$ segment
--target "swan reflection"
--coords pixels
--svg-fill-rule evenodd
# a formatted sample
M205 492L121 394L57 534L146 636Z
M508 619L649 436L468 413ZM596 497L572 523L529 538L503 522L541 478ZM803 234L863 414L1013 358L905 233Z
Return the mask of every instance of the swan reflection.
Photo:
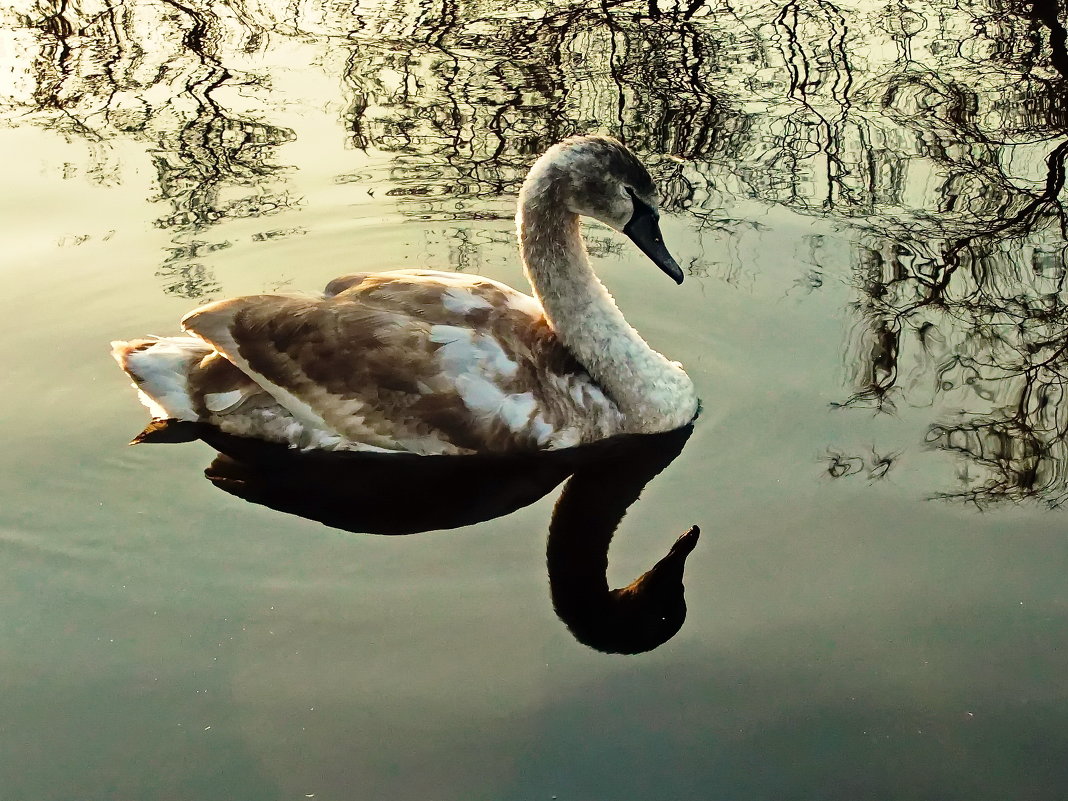
M683 580L685 562L700 536L696 525L679 537L664 557L635 581L619 589L610 589L606 576L610 542L621 520L649 482L677 457L693 430L690 426L662 434L621 437L586 447L511 457L464 456L438 457L352 453L295 452L279 445L231 436L198 424L157 425L136 441L173 441L200 438L220 452L204 473L216 487L248 501L348 531L382 535L400 535L459 527L501 517L536 501L569 479L552 513L547 544L547 564L553 609L579 642L603 652L632 654L652 650L677 634L686 617Z

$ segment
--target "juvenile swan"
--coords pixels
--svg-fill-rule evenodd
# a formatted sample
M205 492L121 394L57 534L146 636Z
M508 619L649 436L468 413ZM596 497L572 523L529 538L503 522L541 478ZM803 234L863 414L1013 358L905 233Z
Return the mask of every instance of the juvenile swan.
M232 434L279 442L303 449L407 452L426 455L558 450L621 434L663 432L688 424L698 410L694 386L681 367L651 348L625 319L589 264L580 231L579 215L590 216L627 235L658 266L680 284L684 274L664 246L659 228L655 184L642 164L617 140L593 136L571 138L551 148L534 164L520 191L517 225L521 255L535 298L487 278L419 269L353 274L331 281L322 297L258 295L213 302L190 312L181 322L187 335L112 343L114 357L131 378L154 418L206 422Z

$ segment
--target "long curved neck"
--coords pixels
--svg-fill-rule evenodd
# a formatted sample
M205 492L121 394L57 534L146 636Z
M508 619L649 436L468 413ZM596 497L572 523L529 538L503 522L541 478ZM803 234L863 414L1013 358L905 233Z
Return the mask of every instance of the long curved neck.
M610 294L591 269L582 238L578 216L566 208L559 182L548 171L532 175L523 186L517 220L521 254L528 278L552 328L565 346L616 403L627 421L627 430L635 432L659 431L685 424L693 415L695 403L692 385L681 369L649 346L633 327L628 324Z

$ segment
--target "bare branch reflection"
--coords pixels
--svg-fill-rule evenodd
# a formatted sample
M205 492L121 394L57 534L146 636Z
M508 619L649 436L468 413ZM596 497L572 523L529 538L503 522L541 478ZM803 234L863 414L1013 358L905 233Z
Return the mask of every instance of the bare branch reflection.
M28 13L2 12L29 55L16 61L10 119L42 125L86 149L94 182L116 182L122 173L110 148L121 139L143 143L155 172L156 224L174 239L155 267L166 293L207 297L221 287L212 262L237 241L228 222L297 213L303 202L279 153L299 136L289 105L329 110L354 162L337 166L333 181L375 198L380 211L423 223L454 270L481 271L512 250L500 246L518 185L536 155L568 134L598 130L623 138L656 172L668 211L684 216L725 261L724 281L748 273L735 247L774 208L821 221L854 243L855 308L845 351L850 385L837 406L891 412L905 407L932 407L927 445L960 459L961 486L942 495L980 502L1035 500L1058 506L1066 496L1063 408L1068 224L1063 197L1068 138L1068 19L1063 5L1049 0L898 0L849 4L827 0L780 0L758 3L540 0L506 7L483 0L381 4L142 2L40 0ZM291 47L308 45L337 96L298 99L279 90ZM795 285L814 293L825 281L816 263ZM713 274L703 254L687 266L696 277ZM296 219L274 222L273 231L305 231Z
M173 233L173 247L157 271L167 293L202 299L218 287L210 267L196 260L204 252L228 246L229 241L203 242L208 230L223 220L263 216L294 207L298 201L284 186L283 169L274 162L276 148L296 137L292 130L255 119L253 113L233 111L233 94L266 89L260 76L224 65L239 45L242 51L255 49L264 32L248 28L230 6L207 6L164 0L161 4L103 2L78 4L40 2L38 17L22 20L23 25L36 31L38 54L33 63L33 92L29 110L38 123L74 139L85 139L94 154L90 177L99 183L119 180L107 154L113 141L133 138L146 144L156 175L156 202L165 205L155 225Z
M862 291L852 355L855 392L845 403L893 410L895 396L912 404L959 404L960 411L930 425L927 444L962 458L958 489L939 493L937 497L967 500L979 505L1032 498L1056 507L1068 499L1068 480L1064 473L1068 428L1064 404L1068 308L1064 284L1068 220L1062 200L1068 129L1064 113L1063 28L1035 3L998 18L991 37L989 66L972 65L974 76L986 82L985 93L944 73L912 71L886 82L885 108L925 138L921 157L931 161L942 183L928 184L938 195L930 213L914 214L912 220L880 220L882 242L874 240L861 254L857 285ZM1040 62L1042 26L1053 22L1046 57L1054 71L1045 72ZM1009 41L1030 43L1029 53L1012 52ZM1016 171L1044 163L1044 172L1023 176ZM899 193L903 192L906 169L897 170ZM1026 24L1031 36L1009 36Z

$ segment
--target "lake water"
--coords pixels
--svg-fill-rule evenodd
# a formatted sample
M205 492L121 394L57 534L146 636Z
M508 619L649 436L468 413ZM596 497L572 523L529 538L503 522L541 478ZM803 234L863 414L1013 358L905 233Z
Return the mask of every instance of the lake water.
M1068 536L1068 303L1064 182L1068 140L1066 21L1053 2L799 0L772 4L562 3L103 0L20 0L0 11L4 404L0 413L0 799L18 801L357 799L440 801L715 799L1064 799L1068 793ZM633 504L611 543L607 581L618 588L648 569L692 523L704 531L686 566L686 624L660 647L629 657L588 648L553 612L545 542L559 489L504 516L448 530L389 537L345 530L237 498L203 477L216 452L203 442L126 447L147 416L108 354L109 340L176 332L179 317L206 299L276 290L315 290L344 272L417 266L482 274L524 288L511 221L518 183L538 153L567 134L605 132L625 139L661 181L665 239L689 277L677 288L623 239L597 225L585 229L595 266L636 328L694 377L705 408L684 448ZM407 492L358 501L388 515L426 498L429 482L409 481ZM615 492L611 470L590 492ZM481 480L454 490L487 496Z

